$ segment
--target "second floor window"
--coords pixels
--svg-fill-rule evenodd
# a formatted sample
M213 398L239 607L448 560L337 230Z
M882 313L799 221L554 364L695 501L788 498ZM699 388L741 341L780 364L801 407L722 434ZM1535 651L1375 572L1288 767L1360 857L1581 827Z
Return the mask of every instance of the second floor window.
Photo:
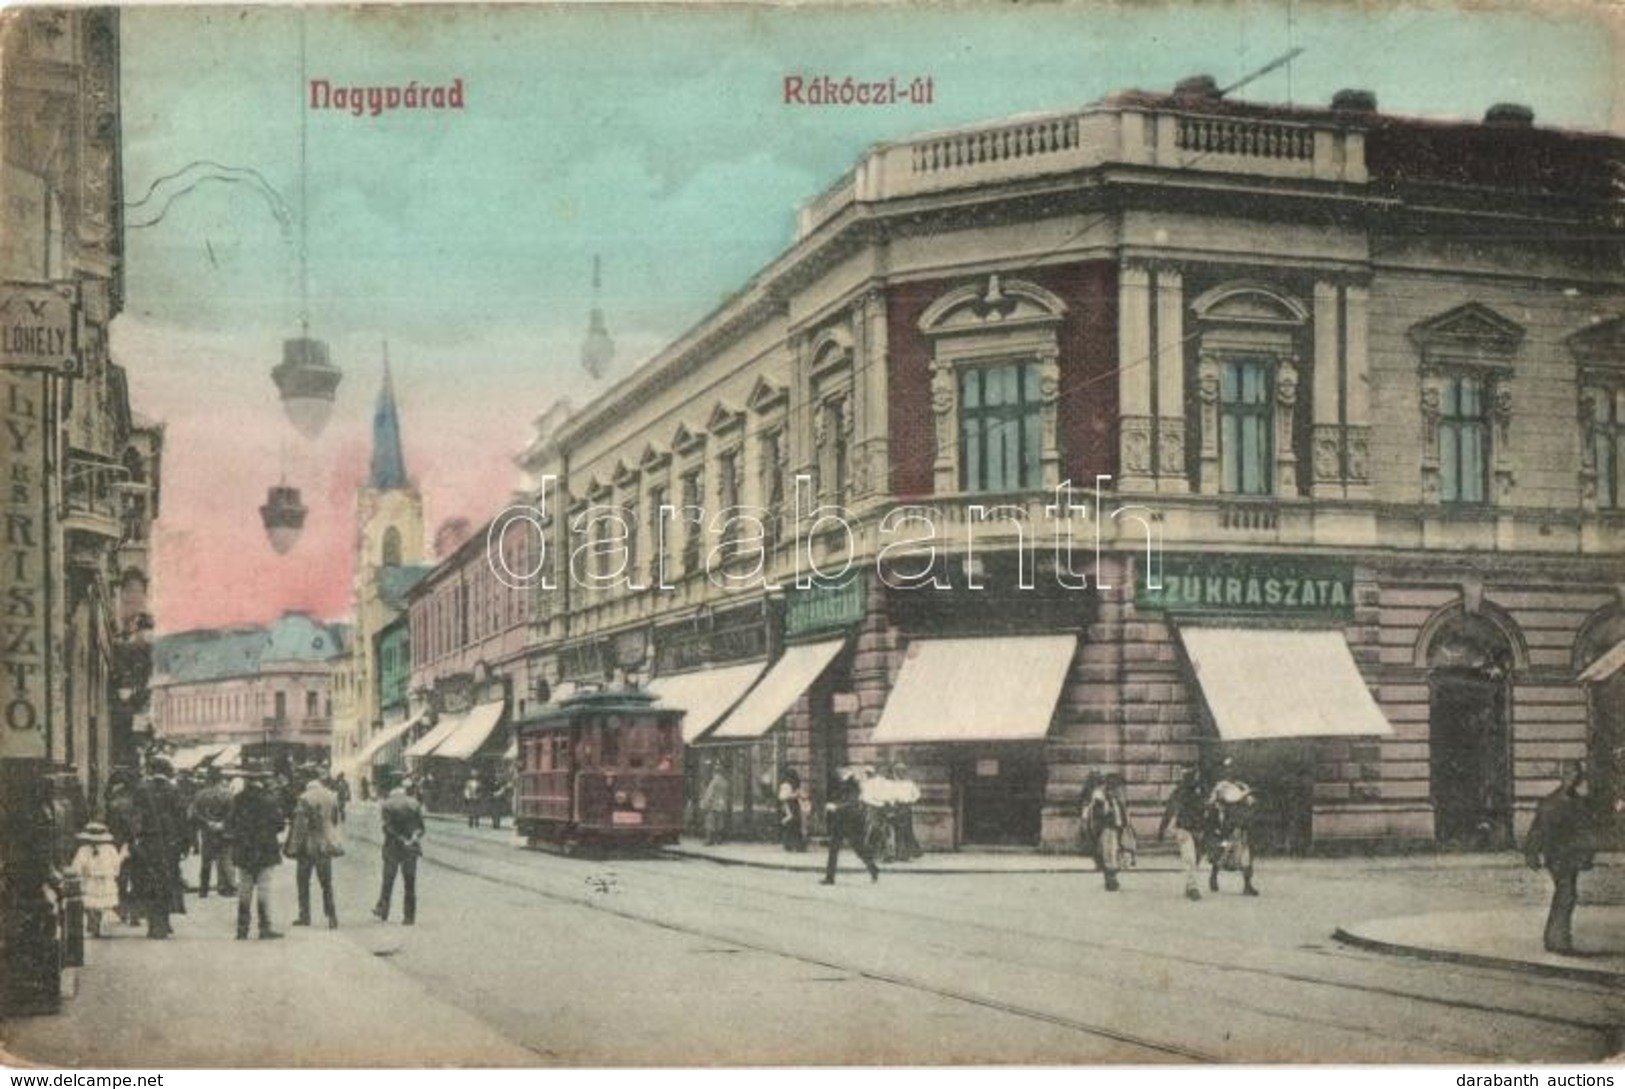
M713 517L723 518L725 554L731 554L733 546L741 534L741 528L738 519L740 498L739 475L739 454L737 449L720 454L718 464L718 509Z
M306 696L306 718L313 718L317 717L319 702L318 692L312 691L307 691Z
M1445 503L1482 503L1486 501L1489 445L1488 392L1484 380L1474 376L1458 375L1449 377L1441 389L1439 425L1440 496Z
M783 432L775 428L763 434L760 441L761 469L761 492L763 512L764 546L769 552L774 548L782 535L783 521L783 507L785 498L783 462Z
M1220 376L1220 456L1223 492L1242 495L1267 495L1272 493L1272 373L1269 363L1256 359L1224 361Z
M1042 433L1038 367L1030 362L962 369L959 378L961 488L965 491L1012 492L1041 487Z
M651 523L650 565L648 583L653 586L659 586L670 573L669 535L675 531L670 517L662 513L662 508L670 505L670 490L662 484L651 488L648 494L648 501Z
M1597 505L1601 509L1618 510L1625 506L1625 446L1625 387L1602 389L1595 399L1590 437L1597 477Z
M700 571L705 527L706 505L704 491L704 474L702 469L696 468L682 475L682 502L684 509L680 514L684 524L683 543L683 567L685 576Z

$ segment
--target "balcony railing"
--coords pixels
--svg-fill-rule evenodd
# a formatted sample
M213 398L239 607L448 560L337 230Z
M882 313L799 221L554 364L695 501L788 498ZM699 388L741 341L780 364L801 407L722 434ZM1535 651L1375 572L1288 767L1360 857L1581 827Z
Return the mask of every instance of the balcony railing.
M803 238L853 204L890 200L925 193L1056 174L1112 164L1359 184L1367 181L1363 130L1323 121L1287 121L1214 115L1130 102L1109 102L1078 112L1035 116L929 135L880 147L864 156L848 174L801 209L800 232Z

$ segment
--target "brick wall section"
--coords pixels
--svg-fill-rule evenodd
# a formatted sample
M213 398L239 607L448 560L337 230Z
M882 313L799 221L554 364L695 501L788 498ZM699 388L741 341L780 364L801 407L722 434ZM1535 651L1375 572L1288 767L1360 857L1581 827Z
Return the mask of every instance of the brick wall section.
M1068 312L1058 332L1061 373L1059 422L1064 474L1080 484L1091 483L1096 474L1115 475L1117 443L1116 313L1117 269L1113 261L1094 261L1020 272L1020 277L1050 290L1065 302ZM899 499L932 494L936 445L935 424L930 405L931 345L918 329L919 318L937 298L969 281L953 279L896 284L888 288L887 307L889 358L888 395L893 485Z

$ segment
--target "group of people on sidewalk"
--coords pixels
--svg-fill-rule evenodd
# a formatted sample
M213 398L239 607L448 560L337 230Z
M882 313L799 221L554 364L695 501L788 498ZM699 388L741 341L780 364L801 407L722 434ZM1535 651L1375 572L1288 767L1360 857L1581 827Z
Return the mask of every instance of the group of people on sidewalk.
M148 938L165 939L174 935L172 916L186 912L182 859L195 850L199 857L198 898L207 898L212 890L237 899L236 938L247 939L256 924L259 939L282 938L272 921L272 877L284 857L296 862L297 926L312 926L311 877L320 888L322 913L330 929L339 926L331 862L345 853L341 831L349 792L342 775L330 776L311 765L280 774L255 766L235 771L229 782L221 769L210 769L201 788L185 801L166 757L148 757L144 774L117 772L110 782L106 821L92 821L82 829L70 868L79 879L90 936L104 936L104 917L114 915L130 926L146 921ZM379 806L384 830L382 887L373 915L386 920L397 872L405 879L405 923L414 923L416 908L416 863L424 831L422 806L403 783Z

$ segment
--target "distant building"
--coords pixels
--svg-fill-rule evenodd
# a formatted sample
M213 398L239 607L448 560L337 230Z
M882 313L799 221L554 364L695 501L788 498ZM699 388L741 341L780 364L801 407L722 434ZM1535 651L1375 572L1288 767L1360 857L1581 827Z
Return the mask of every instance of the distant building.
M347 714L335 723L333 758L335 765L350 772L372 737L387 725L378 698L377 636L405 608L405 593L426 571L426 526L422 496L407 472L402 441L401 423L388 358L374 412L372 457L368 479L356 496L357 529L353 590L355 636L352 662L347 676L354 680L346 697Z
M155 645L152 709L155 738L203 757L202 746L292 746L328 750L332 740L334 667L345 661L351 633L348 625L323 623L293 611L269 627L190 631L161 637Z

